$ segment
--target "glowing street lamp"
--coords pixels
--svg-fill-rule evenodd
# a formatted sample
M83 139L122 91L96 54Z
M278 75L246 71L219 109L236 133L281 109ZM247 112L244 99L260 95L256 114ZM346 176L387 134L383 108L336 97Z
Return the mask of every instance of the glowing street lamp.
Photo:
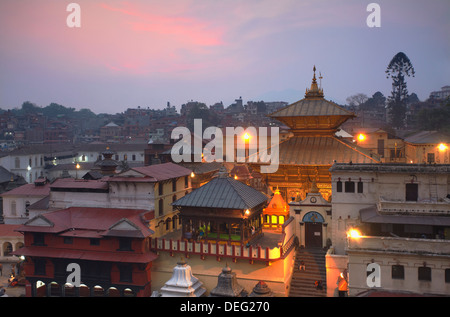
M79 163L77 163L75 167L76 167L76 177L74 178L78 179L78 171L81 167Z
M362 235L360 231L356 229L353 228L351 229L347 232L347 236L351 238L358 238L362 237Z
M245 140L243 141L249 141L251 137L248 133L246 133L241 137Z
M365 140L366 138L366 136L364 134L360 133L357 137L358 141L362 141L361 142Z
M443 143L440 143L438 146L439 151L444 151L449 148L448 147L448 146Z

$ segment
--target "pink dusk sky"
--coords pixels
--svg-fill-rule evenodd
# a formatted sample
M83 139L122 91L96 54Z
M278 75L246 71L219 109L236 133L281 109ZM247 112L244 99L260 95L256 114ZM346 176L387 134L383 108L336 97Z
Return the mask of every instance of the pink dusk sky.
M242 95L243 100L285 101L292 102L303 98L305 88L309 87L314 64L323 76L322 84L326 98L344 104L347 97L357 93L364 93L371 97L378 90L388 97L391 89L391 79L386 79L385 70L393 56L402 50L415 66L416 77L407 79L409 93L415 92L422 101L429 97L430 92L450 84L450 0L401 0L377 1L381 8L381 28L369 28L366 23L368 4L375 1L351 0L162 0L109 1L89 0L68 1L59 0L0 0L0 109L19 107L26 100L43 107L53 102L78 109L87 107L96 113L114 113L137 107L164 108L168 102L177 107L191 99L211 105L222 100L226 107ZM69 28L65 22L69 14L66 9L71 2L79 4L81 9L81 28Z

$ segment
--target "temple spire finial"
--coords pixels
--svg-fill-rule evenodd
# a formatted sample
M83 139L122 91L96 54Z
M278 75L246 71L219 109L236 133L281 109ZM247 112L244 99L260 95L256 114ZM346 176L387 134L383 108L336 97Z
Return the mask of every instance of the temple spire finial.
M305 98L323 98L323 91L320 86L320 89L318 86L316 78L316 68L314 64L313 71L313 77L310 90L306 89ZM320 80L322 78L321 74L320 76Z

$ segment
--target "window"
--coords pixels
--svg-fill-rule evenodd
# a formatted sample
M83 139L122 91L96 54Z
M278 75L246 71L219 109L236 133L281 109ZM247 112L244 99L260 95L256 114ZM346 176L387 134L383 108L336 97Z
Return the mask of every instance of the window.
M16 202L14 199L11 203L11 216L15 216L17 215L16 208Z
M119 265L120 282L132 282L132 266L130 265Z
M419 267L418 270L418 280L425 281L431 281L431 268L427 267Z
M167 220L166 218L165 227L166 231L170 230L170 226L171 220L169 217Z
M41 246L45 245L44 240L44 233L33 233L33 245L36 245Z
M158 192L159 196L162 196L163 194L163 185L164 184L160 183L158 185Z
M410 184L406 184L406 201L417 201L418 199L418 184L414 184L408 183Z
M427 153L427 163L434 163L435 161L435 154L433 153Z
M5 242L3 245L3 256L10 256L10 254L13 250L12 248L12 244L8 242Z
M172 182L172 191L175 192L176 192L177 188L177 179L173 179Z
M34 274L37 275L46 275L46 263L45 259L35 259L34 262Z
M379 156L384 157L384 139L381 139L377 140L377 151L378 155L381 155Z
M185 176L184 181L185 179L185 188L188 188L189 186L189 181L188 176Z
M360 180L357 184L357 193L363 193L363 182L361 181Z
M122 160L127 161L127 154L124 154L124 159Z
M350 181L346 181L345 184L345 192L354 193L355 191L355 182Z
M132 240L129 238L119 238L119 247L118 251L132 251Z
M20 159L21 158L17 157L15 159L15 167L16 169L20 168Z
M392 265L392 279L404 279L404 266L402 265Z
M445 270L445 283L450 283L450 268L446 269Z
M173 203L177 200L177 196L175 193L172 197L172 203ZM176 211L176 207L174 205L172 208L172 211Z
M91 238L90 241L90 245L97 246L101 245L100 244L100 239L98 238Z
M162 216L163 214L163 199L159 199L158 204L158 216Z
M395 150L390 150L390 157L393 158L403 158L404 156L402 150L396 149L397 150L393 149Z
M342 182L339 180L337 183L337 192L342 192Z
M73 238L71 237L64 237L64 244L73 244Z
M136 156L134 153L132 156L132 161L136 161Z
M172 220L172 229L175 230L177 229L177 222L178 216L174 216Z

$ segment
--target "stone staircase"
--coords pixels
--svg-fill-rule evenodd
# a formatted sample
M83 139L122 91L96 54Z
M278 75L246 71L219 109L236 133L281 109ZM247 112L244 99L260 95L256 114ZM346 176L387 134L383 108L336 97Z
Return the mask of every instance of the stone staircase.
M289 297L326 297L327 292L326 289L326 274L325 257L326 251L320 248L299 248L296 252L295 265L290 287ZM317 280L322 280L323 290L317 290L315 284ZM302 260L307 270L299 270L299 265Z

